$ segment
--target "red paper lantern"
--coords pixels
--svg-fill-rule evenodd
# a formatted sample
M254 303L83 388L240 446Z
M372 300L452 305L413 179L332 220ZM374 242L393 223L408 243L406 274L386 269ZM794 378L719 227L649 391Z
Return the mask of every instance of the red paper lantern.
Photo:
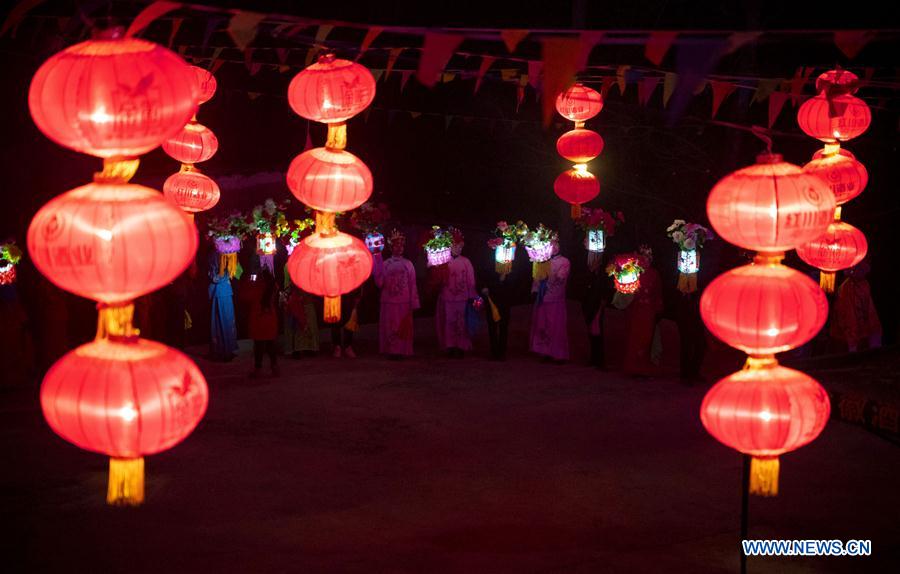
M220 190L216 182L201 172L194 170L183 170L170 176L163 185L163 194L183 210L189 213L194 213L210 209L216 205L220 198Z
M835 285L835 272L853 267L862 261L867 253L867 241L862 231L842 221L834 221L827 229L823 235L810 242L797 247L797 255L806 263L821 270L820 285L826 292L833 292Z
M752 456L750 492L754 494L772 495L777 493L778 475L778 455L801 448L816 438L824 428L830 415L830 403L827 393L818 382L804 373L777 365L772 359L757 367L750 367L724 378L711 388L705 397L701 407L701 420L705 428L720 442L738 451Z
M833 192L822 179L804 172L800 167L783 161L779 154L762 154L757 159L757 164L735 171L718 182L708 196L707 211L711 223L716 232L728 242L750 250L766 252L780 252L791 249L820 235L833 219L836 204Z
M301 241L288 260L287 269L292 281L305 291L325 298L325 322L336 322L340 320L340 296L357 288L370 276L373 263L372 256L361 240L341 232L326 235L316 233Z
M819 75L816 81L816 91L821 92L829 90L847 90L843 93L855 94L858 90L859 77L847 70L830 70Z
M576 167L561 173L554 182L554 191L561 199L569 203L577 205L590 201L600 193L600 184L598 178L584 168Z
M163 47L141 39L116 37L122 29L114 29L95 39L74 45L50 57L38 70L32 80L29 93L29 108L37 127L49 138L64 147L103 158L137 156L152 150L183 127L196 111L196 81L189 67L177 55Z
M595 90L580 83L576 83L564 92L558 95L556 101L556 109L562 116L577 123L582 123L594 117L602 110L603 104L601 94Z
M717 277L703 292L700 304L701 317L712 334L726 343L749 354L762 355L781 352L798 347L812 339L825 323L828 313L827 297L816 283L800 272L780 264L754 264L735 268Z
M368 69L361 65L347 60L335 58L333 54L327 54L320 57L317 62L304 69L293 78L288 88L288 101L295 113L309 120L326 123L338 123L343 122L356 115L370 105L374 98L376 89L375 81Z
M604 144L602 137L594 131L581 128L578 128L565 133L558 139L556 144L558 153L566 159L575 163L587 163L601 154Z
M95 182L61 194L42 207L33 218L28 230L27 239L28 250L37 269L59 287L78 295L106 303L123 303L155 290L169 283L186 269L195 254L198 242L197 231L192 220L157 191L138 185Z
M342 150L330 150L326 148L313 148L297 156L290 165L287 174L287 185L297 199L316 210L337 212L355 209L364 203L372 195L373 183L372 174L364 162L349 152Z
M210 100L215 94L217 87L217 82L213 74L206 70L197 66L190 66L195 78L197 85L197 103L202 104Z
M808 135L824 142L847 141L860 135L867 130L871 122L871 113L867 104L858 98L849 94L839 95L829 99L823 93L804 102L798 111L798 123L801 129Z
M212 130L193 119L190 123L186 124L180 132L165 141L162 145L164 151L172 158L182 163L189 164L199 163L210 159L218 151L218 140Z
M868 180L868 174L864 165L860 162L849 151L836 148L831 144L826 144L825 149L817 151L810 162L803 166L805 172L819 177L826 181L835 196L836 204L841 205L859 195L866 187Z
M181 352L156 342L134 338L119 340L99 339L79 347L63 356L48 372L43 381L40 398L44 415L51 428L64 439L83 449L105 454L113 458L110 462L109 502L135 504L143 500L143 456L157 453L175 446L192 432L205 413L208 401L208 389L205 379L195 364Z

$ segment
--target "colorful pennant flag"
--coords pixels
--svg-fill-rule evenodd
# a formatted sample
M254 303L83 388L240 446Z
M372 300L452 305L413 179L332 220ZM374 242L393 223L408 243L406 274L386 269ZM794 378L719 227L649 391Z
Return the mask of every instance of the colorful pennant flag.
M243 11L239 11L231 19L227 31L235 45L242 51L254 40L257 34L259 24L265 19L266 15L261 13Z
M529 30L519 29L508 29L500 31L500 35L505 44L507 49L510 54L514 53L519 43L529 34Z
M554 105L557 95L567 89L572 82L577 71L577 61L581 45L577 39L563 38L543 38L542 43L542 53L544 78L543 87L542 118L544 127L549 125L553 115Z
M428 87L433 87L440 77L441 73L456 49L464 39L463 35L427 32L425 38L419 63L417 78L419 82Z
M651 33L645 46L645 57L655 65L659 66L662 62L664 58L677 36L677 32L671 31L656 31Z

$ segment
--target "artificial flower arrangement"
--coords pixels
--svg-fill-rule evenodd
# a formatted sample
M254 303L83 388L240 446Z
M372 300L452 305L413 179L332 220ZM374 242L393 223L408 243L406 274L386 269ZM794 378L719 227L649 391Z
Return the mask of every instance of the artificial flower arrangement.
M588 265L591 270L597 270L602 260L602 254L606 246L606 240L614 235L617 224L625 222L622 212L617 212L614 216L599 208L588 208L584 207L576 223L586 234L586 245L588 252Z
M616 289L621 293L630 294L636 292L640 286L640 276L644 269L641 264L642 256L636 253L632 253L617 254L606 268L607 274L613 277Z
M454 242L454 235L452 230L445 230L438 226L433 226L431 230L425 235L422 245L425 251L427 260L428 267L435 267L449 263L452 258L451 248Z
M690 293L697 290L697 274L699 270L699 251L703 246L705 242L714 239L712 232L707 228L698 224L688 223L680 219L674 221L667 229L667 234L679 248L678 263L679 278L677 288L684 293Z
M536 228L529 229L522 240L529 258L532 263L532 274L534 279L539 280L545 279L549 277L550 267L550 260L553 254L553 243L559 240L556 232L544 226L541 222Z
M523 239L528 232L528 226L520 220L511 225L504 221L499 221L494 231L495 237L488 241L488 246L495 250L495 269L498 274L504 276L510 273L515 256L517 243Z
M288 221L284 212L289 204L289 199L278 204L270 198L261 205L257 205L252 209L248 223L251 229L257 233L257 255L273 255L276 251L276 238L285 235L290 232Z
M215 248L219 255L219 277L224 276L227 272L230 279L239 276L239 271L237 255L241 248L241 241L246 238L250 231L250 227L241 213L236 211L229 215L211 218L207 221L207 236L213 241Z
M371 253L379 253L383 251L385 244L385 239L383 233L383 229L385 225L389 220L391 216L389 209L385 203L380 203L366 202L351 214L350 219L350 225L354 228L365 234L365 244Z
M0 244L0 285L9 285L15 282L16 276L15 266L18 264L22 256L22 251L13 240L8 240L7 242Z
M305 236L306 232L315 229L315 220L308 217L303 219L296 219L288 222L288 232L282 235L288 255L290 256L295 248Z

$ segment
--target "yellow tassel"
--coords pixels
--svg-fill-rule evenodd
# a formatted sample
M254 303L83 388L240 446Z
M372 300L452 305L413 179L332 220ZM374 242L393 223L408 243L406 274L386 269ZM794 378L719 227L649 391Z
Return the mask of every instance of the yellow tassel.
M354 307L350 318L345 325L344 328L345 329L352 332L356 332L358 329L358 318L357 311Z
M100 183L127 183L134 175L139 165L139 159L135 158L107 158L103 160L103 171L94 173L94 181Z
M835 289L835 282L836 274L833 272L820 271L820 287L827 293L833 293Z
M219 264L219 276L222 277L227 272L230 279L235 277L237 266L237 253L220 253Z
M187 310L185 310L184 315L184 324L183 326L184 330L188 330L192 328L193 323L192 322L192 318Z
M677 289L681 292L686 294L695 292L697 289L697 273L692 273L688 274L680 273L678 278Z
M331 297L326 296L324 299L324 321L327 323L336 323L340 321L341 315L341 296Z
M107 503L111 505L122 506L137 506L144 502L144 459L140 457L131 459L119 458L110 458Z
M576 220L580 218L582 213L582 209L581 204L571 204L571 219Z
M345 122L341 122L339 123L332 123L328 124L327 138L325 147L329 150L335 151L344 150L347 142L347 127Z
M139 335L139 331L133 327L134 304L130 303L122 305L112 305L98 304L98 322L96 334L96 339L107 339L111 336L128 337Z
M324 236L334 235L337 231L335 219L337 213L324 211L316 211L315 224L316 226L315 231Z
M512 269L512 261L502 262L495 262L495 272L502 276L508 275Z
M750 469L750 477L749 494L766 497L776 496L778 492L779 459L777 457L763 458L752 457Z
M546 279L550 276L551 264L550 260L541 262L533 262L533 278L538 281Z
M488 301L490 308L492 321L496 323L500 321L501 317L499 310L490 297L488 297Z

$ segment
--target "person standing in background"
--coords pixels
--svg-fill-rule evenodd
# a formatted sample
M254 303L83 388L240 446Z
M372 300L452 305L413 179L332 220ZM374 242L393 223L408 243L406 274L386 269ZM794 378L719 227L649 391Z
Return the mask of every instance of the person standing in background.
M213 360L224 361L229 361L234 358L238 349L233 294L229 273L224 269L220 269L220 257L213 251L210 256L208 276L211 282L208 289L209 296L211 303L211 324L210 355Z
M279 375L276 340L278 335L278 292L274 276L268 267L261 267L259 274L256 279L252 279L241 292L241 300L247 304L248 314L248 329L249 337L253 340L254 362L254 369L250 375L252 379L261 375L264 354L269 356L271 372L274 377Z
M649 247L642 246L639 251L641 255L640 263L644 270L640 277L640 285L625 313L626 327L623 370L626 374L639 375L651 375L657 373L657 365L652 361L651 350L658 317L663 307L661 283L658 271L652 266L653 256Z
M569 359L569 352L567 322L566 289L571 266L569 260L559 254L560 249L558 239L552 239L552 257L550 261L550 271L547 279L533 281L532 292L537 294L532 313L530 341L530 350L548 360L562 362Z
M604 321L606 309L614 295L614 289L610 280L603 271L604 266L601 258L589 264L587 283L582 304L583 314L587 327L590 344L590 355L589 364L599 369L605 369L606 365L605 356L604 329Z
M476 298L474 269L469 259L461 255L464 245L464 237L458 229L451 229L453 240L451 252L453 258L447 265L448 276L441 288L438 296L435 317L437 336L440 348L446 351L451 358L462 358L465 351L472 349L472 342L467 329L466 312L468 300Z
M394 360L413 355L413 312L420 307L415 270L411 261L403 257L406 239L402 233L395 229L391 234L388 241L392 256L385 261L379 251L374 254L374 279L377 286L381 291L379 321L379 352Z
M864 342L870 349L881 347L882 326L873 301L867 276L870 270L869 263L865 260L846 272L847 278L840 286L836 295L830 333L833 338L845 344L850 352L856 352Z
M338 358L344 357L352 359L356 358L356 354L352 346L354 334L358 326L357 309L363 294L363 287L361 286L350 292L341 296L341 316L339 322L332 324L331 329L331 335L333 346L333 357Z

